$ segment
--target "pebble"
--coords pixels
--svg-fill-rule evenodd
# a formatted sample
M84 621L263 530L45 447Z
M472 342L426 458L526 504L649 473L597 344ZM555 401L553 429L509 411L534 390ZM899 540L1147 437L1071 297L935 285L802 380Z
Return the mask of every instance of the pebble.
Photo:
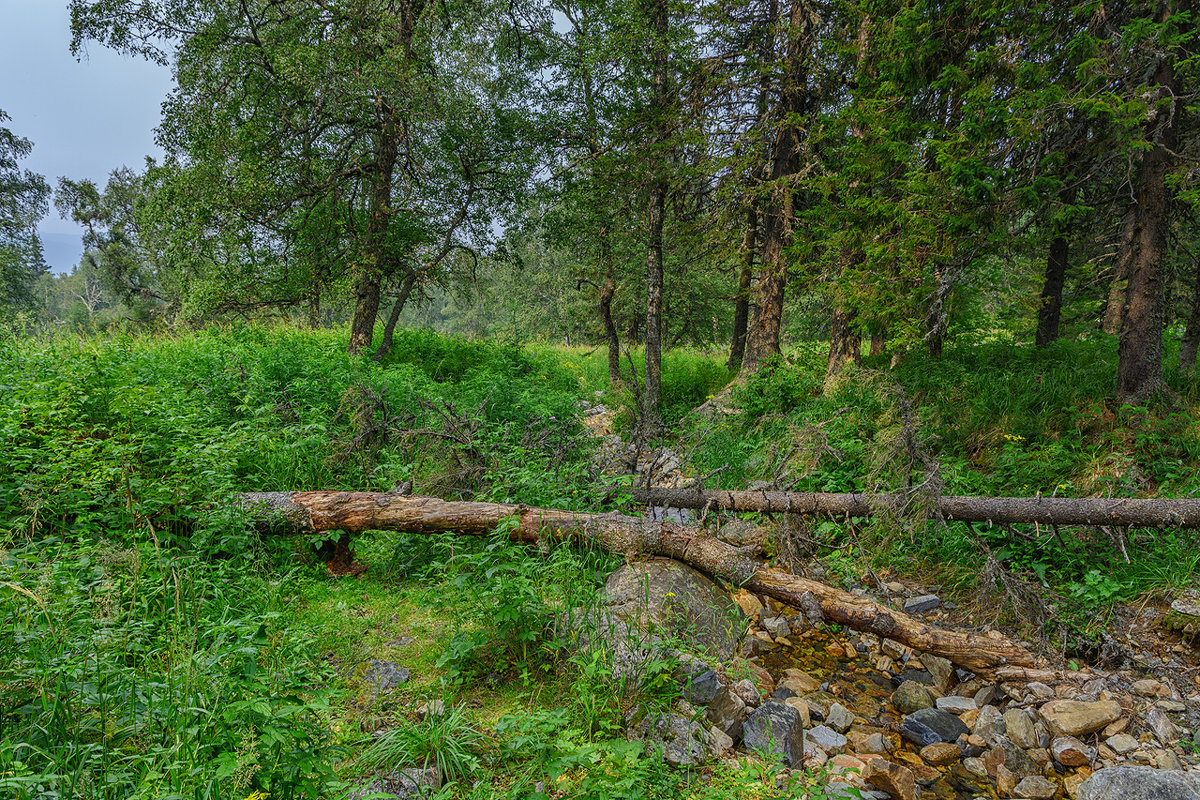
M936 708L948 711L952 713L961 714L965 712L977 710L976 701L972 698L952 696L936 698Z

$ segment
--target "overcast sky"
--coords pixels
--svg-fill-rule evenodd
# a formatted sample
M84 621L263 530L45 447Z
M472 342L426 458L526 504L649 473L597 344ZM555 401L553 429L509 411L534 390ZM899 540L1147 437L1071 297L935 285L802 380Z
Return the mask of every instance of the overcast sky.
M78 62L69 53L70 36L67 0L0 0L0 107L12 118L3 125L34 143L33 152L22 165L45 176L52 187L60 176L92 179L102 184L113 169L126 165L140 170L146 155L162 157L154 142L153 131L160 119L160 105L171 87L170 70L139 59L128 59L92 43L84 60ZM60 219L54 208L40 225L49 265L57 271L69 271L81 256L80 231L73 223Z

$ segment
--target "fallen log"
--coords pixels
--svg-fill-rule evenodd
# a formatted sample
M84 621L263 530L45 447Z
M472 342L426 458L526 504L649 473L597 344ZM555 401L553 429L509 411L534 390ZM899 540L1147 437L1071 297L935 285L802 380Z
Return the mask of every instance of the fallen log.
M826 618L844 626L892 639L915 649L944 657L961 667L985 675L1004 665L1032 667L1035 660L1027 650L1006 638L936 628L906 614L858 596L764 565L753 548L738 548L714 538L699 528L617 514L584 514L514 505L455 501L381 493L317 491L286 493L248 493L241 498L250 520L261 533L289 535L334 530L352 531L389 530L428 535L446 533L485 535L511 519L510 537L521 542L565 541L592 545L627 556L658 555L676 559L729 583L797 607L803 594L810 593L819 603Z
M1028 524L1175 528L1200 528L1200 499L1187 499L944 496L936 499L935 510L946 520L1005 524L1024 523ZM740 512L744 511L842 517L869 517L880 513L901 511L909 500L897 494L809 493L773 491L731 491L676 488L633 488L634 501L654 506Z

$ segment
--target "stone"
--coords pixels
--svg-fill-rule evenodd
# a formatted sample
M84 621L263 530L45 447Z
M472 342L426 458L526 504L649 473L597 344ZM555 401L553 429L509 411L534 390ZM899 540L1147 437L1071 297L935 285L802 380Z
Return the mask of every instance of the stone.
M991 705L982 707L971 730L972 734L989 743L997 736L1006 735L1006 725L999 709Z
M891 697L891 704L902 714L910 714L921 709L931 708L935 706L935 699L932 693L926 686L911 680L906 680L894 691Z
M1104 742L1113 752L1119 755L1125 755L1137 749L1140 744L1136 738L1129 734L1122 732L1109 737Z
M715 698L707 707L707 716L710 722L721 730L736 743L742 738L744 722L750 714L744 701L727 686L722 686Z
M1160 770L1145 766L1119 765L1098 770L1079 787L1077 800L1200 800L1200 773L1181 772L1170 770Z
M1070 700L1051 700L1040 707L1039 712L1055 736L1080 736L1100 730L1122 716L1121 706L1114 700L1100 700L1091 702Z
M946 766L959 760L963 754L957 744L943 743L934 743L921 748L920 755L925 762L933 766Z
M811 726L811 712L807 702L803 698L795 697L790 697L783 701L785 704L796 709L800 713L802 721L806 729Z
M1013 790L1013 796L1033 800L1049 800L1054 797L1058 788L1056 784L1041 776L1029 776L1017 783Z
M362 677L376 693L387 691L403 684L409 680L411 674L410 670L391 662L372 659L366 662L367 667Z
M681 692L681 696L690 703L701 706L707 706L715 699L723 684L717 672L710 669L695 676L685 685Z
M1038 746L1038 741L1033 719L1024 709L1010 708L1004 712L1003 717L1007 736L1018 746L1025 749L1033 748Z
M861 731L856 735L854 731L846 735L854 751L861 754L885 755L893 750L886 736L879 732L866 733Z
M915 779L911 770L905 767L882 758L874 758L867 761L862 773L862 777L866 783L883 791L897 800L914 800L916 793Z
M941 605L941 600L936 594L927 594L905 600L903 608L904 612L908 614L919 614L934 610Z
M807 621L814 625L824 622L824 613L819 602L811 592L805 592L797 599L797 604Z
M1015 745L1011 740L1001 737L997 745L986 753L983 758L988 773L998 775L1001 767L1005 768L1012 777L1013 786L1024 777L1040 774L1041 769L1036 761L1024 750Z
M418 719L423 721L432 718L442 717L446 715L446 705L444 700L438 699L434 699L423 703L417 707L416 712Z
M1097 749L1089 746L1074 737L1057 737L1051 744L1050 751L1055 761L1065 766L1072 767L1077 767L1089 764L1097 758Z
M961 736L968 734L968 728L954 714L934 708L924 708L904 716L901 728L902 736L919 747L938 742L955 742Z
M801 695L816 691L820 688L821 682L804 671L794 668L788 668L783 671L781 680L778 685L789 688Z
M963 768L972 775L979 778L986 778L988 775L983 759L976 757L969 757L962 760L962 764Z
M1166 746L1171 746L1182 737L1180 729L1161 708L1152 708L1147 716L1146 721L1151 730L1160 743Z
M789 624L783 617L777 616L771 616L762 618L761 624L764 630L776 639L791 635L791 630Z
M762 698L760 693L754 682L748 679L743 679L733 683L730 688L749 707L757 707L762 704Z
M708 727L690 716L675 712L655 714L645 713L643 709L636 709L627 720L627 735L630 740L644 741L652 751L658 752L667 764L677 767L695 766L704 762L710 754L711 746Z
M847 746L847 738L824 725L817 725L805 731L804 738L806 744L810 744L828 755L844 752Z
M442 787L437 767L427 768L403 768L378 778L368 785L347 795L347 800L362 800L367 797L373 800L411 800L430 797Z
M623 565L607 578L603 592L604 602L612 615L633 627L652 632L657 631L683 641L693 651L710 655L722 661L729 661L736 652L742 626L735 622L737 610L728 593L709 578L693 568L671 559L655 558Z
M835 703L830 708L825 721L827 725L839 733L845 734L854 721L854 714L840 703Z
M1132 692L1136 695L1144 697L1154 697L1158 696L1163 687L1162 683L1157 680L1151 679L1142 679L1133 683L1131 687Z
M957 714L961 714L968 711L976 711L977 707L973 698L953 696L946 696L935 699L936 708Z
M1183 770L1182 764L1178 756L1173 750L1164 750L1155 751L1154 756L1155 765L1160 769L1165 770Z
M947 659L930 654L926 654L921 657L922 663L933 679L933 687L943 694L949 693L955 682L955 669L952 663Z
M714 759L718 758L726 752L734 747L734 741L726 733L713 724L709 729L709 755Z
M999 692L994 685L988 684L981 687L973 696L978 707L982 708L989 705L995 704L999 698Z
M789 766L798 766L803 763L804 747L804 726L796 709L781 703L769 702L756 709L744 723L743 746L748 749L770 752L781 755L784 763Z

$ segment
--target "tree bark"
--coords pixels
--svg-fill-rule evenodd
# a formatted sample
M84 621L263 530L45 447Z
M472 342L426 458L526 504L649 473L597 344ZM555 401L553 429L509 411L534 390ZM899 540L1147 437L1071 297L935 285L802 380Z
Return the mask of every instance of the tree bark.
M381 343L372 357L373 361L379 362L389 353L394 341L394 332L401 314L416 283L417 275L415 271L405 276L401 284L400 291L392 306L383 334Z
M1198 349L1200 349L1200 259L1197 259L1194 266L1195 273L1190 312L1182 338L1179 353L1179 370L1188 375L1195 375Z
M550 539L591 545L628 556L658 555L676 559L727 582L795 606L806 592L816 598L828 620L898 641L921 651L940 655L962 667L982 674L1005 665L1033 666L1032 654L1012 641L968 632L936 629L901 612L823 584L768 567L746 549L734 547L707 535L704 531L674 523L610 514L583 514L505 504L445 501L434 498L363 492L319 492L251 493L240 498L251 520L261 532L272 534L305 534L323 531L393 530L426 535L449 533L484 535L498 528L503 520L516 520L510 535L515 541L535 543Z
M729 370L734 371L740 368L744 356L750 305L750 297L757 240L758 223L756 201L753 197L748 202L746 231L743 243L744 253L740 271L733 326L733 336L730 355L726 365Z
M395 128L395 120L390 120L380 132L375 155L364 251L355 290L356 301L347 350L350 354L358 354L370 346L382 294L382 286L386 271L387 251L387 232L392 216L392 179L399 148L399 130Z
M862 340L861 333L853 326L858 313L851 311L846 311L841 308L835 308L832 315L830 343L825 381L827 386L848 363L861 363L861 350Z
M612 315L612 302L617 288L616 275L611 253L611 245L608 238L608 226L603 226L600 231L601 260L604 271L604 282L599 299L599 308L605 332L607 348L607 363L610 386L616 386L620 381L620 343L617 328Z
M948 521L1094 526L1103 525L1168 528L1200 528L1200 499L1188 499L1013 497L943 496L936 500L935 511ZM756 491L704 491L693 489L633 488L633 498L638 502L661 507L694 508L741 512L746 511L844 517L869 517L881 512L895 512L903 509L907 502L905 496L888 494L814 493Z
M1050 244L1038 316L1038 324L1034 342L1037 347L1045 347L1058 338L1061 315L1062 298L1069 253L1069 242L1065 235L1059 234L1054 237Z
M668 138L666 117L670 106L669 88L667 84L668 10L666 0L651 0L650 14L653 92L651 107L654 117L654 147L651 152L653 181L648 212L647 301L645 341L645 383L642 398L642 423L648 434L655 434L660 430L662 321L664 268L663 261L663 232L666 208L667 183L663 161L666 155L663 149Z
M1179 115L1183 113L1174 71L1175 54L1168 50L1161 57L1152 83L1157 98L1156 111L1147 124L1147 138L1154 142L1152 148L1143 155L1138 177L1138 187L1133 210L1134 220L1122 245L1123 255L1127 254L1130 270L1118 342L1117 399L1123 403L1145 403L1166 389L1162 373L1162 326L1164 310L1164 264L1166 260L1168 215L1171 200L1166 178L1174 165ZM1188 0L1161 3L1156 22L1166 22L1176 8L1188 12L1191 4Z

